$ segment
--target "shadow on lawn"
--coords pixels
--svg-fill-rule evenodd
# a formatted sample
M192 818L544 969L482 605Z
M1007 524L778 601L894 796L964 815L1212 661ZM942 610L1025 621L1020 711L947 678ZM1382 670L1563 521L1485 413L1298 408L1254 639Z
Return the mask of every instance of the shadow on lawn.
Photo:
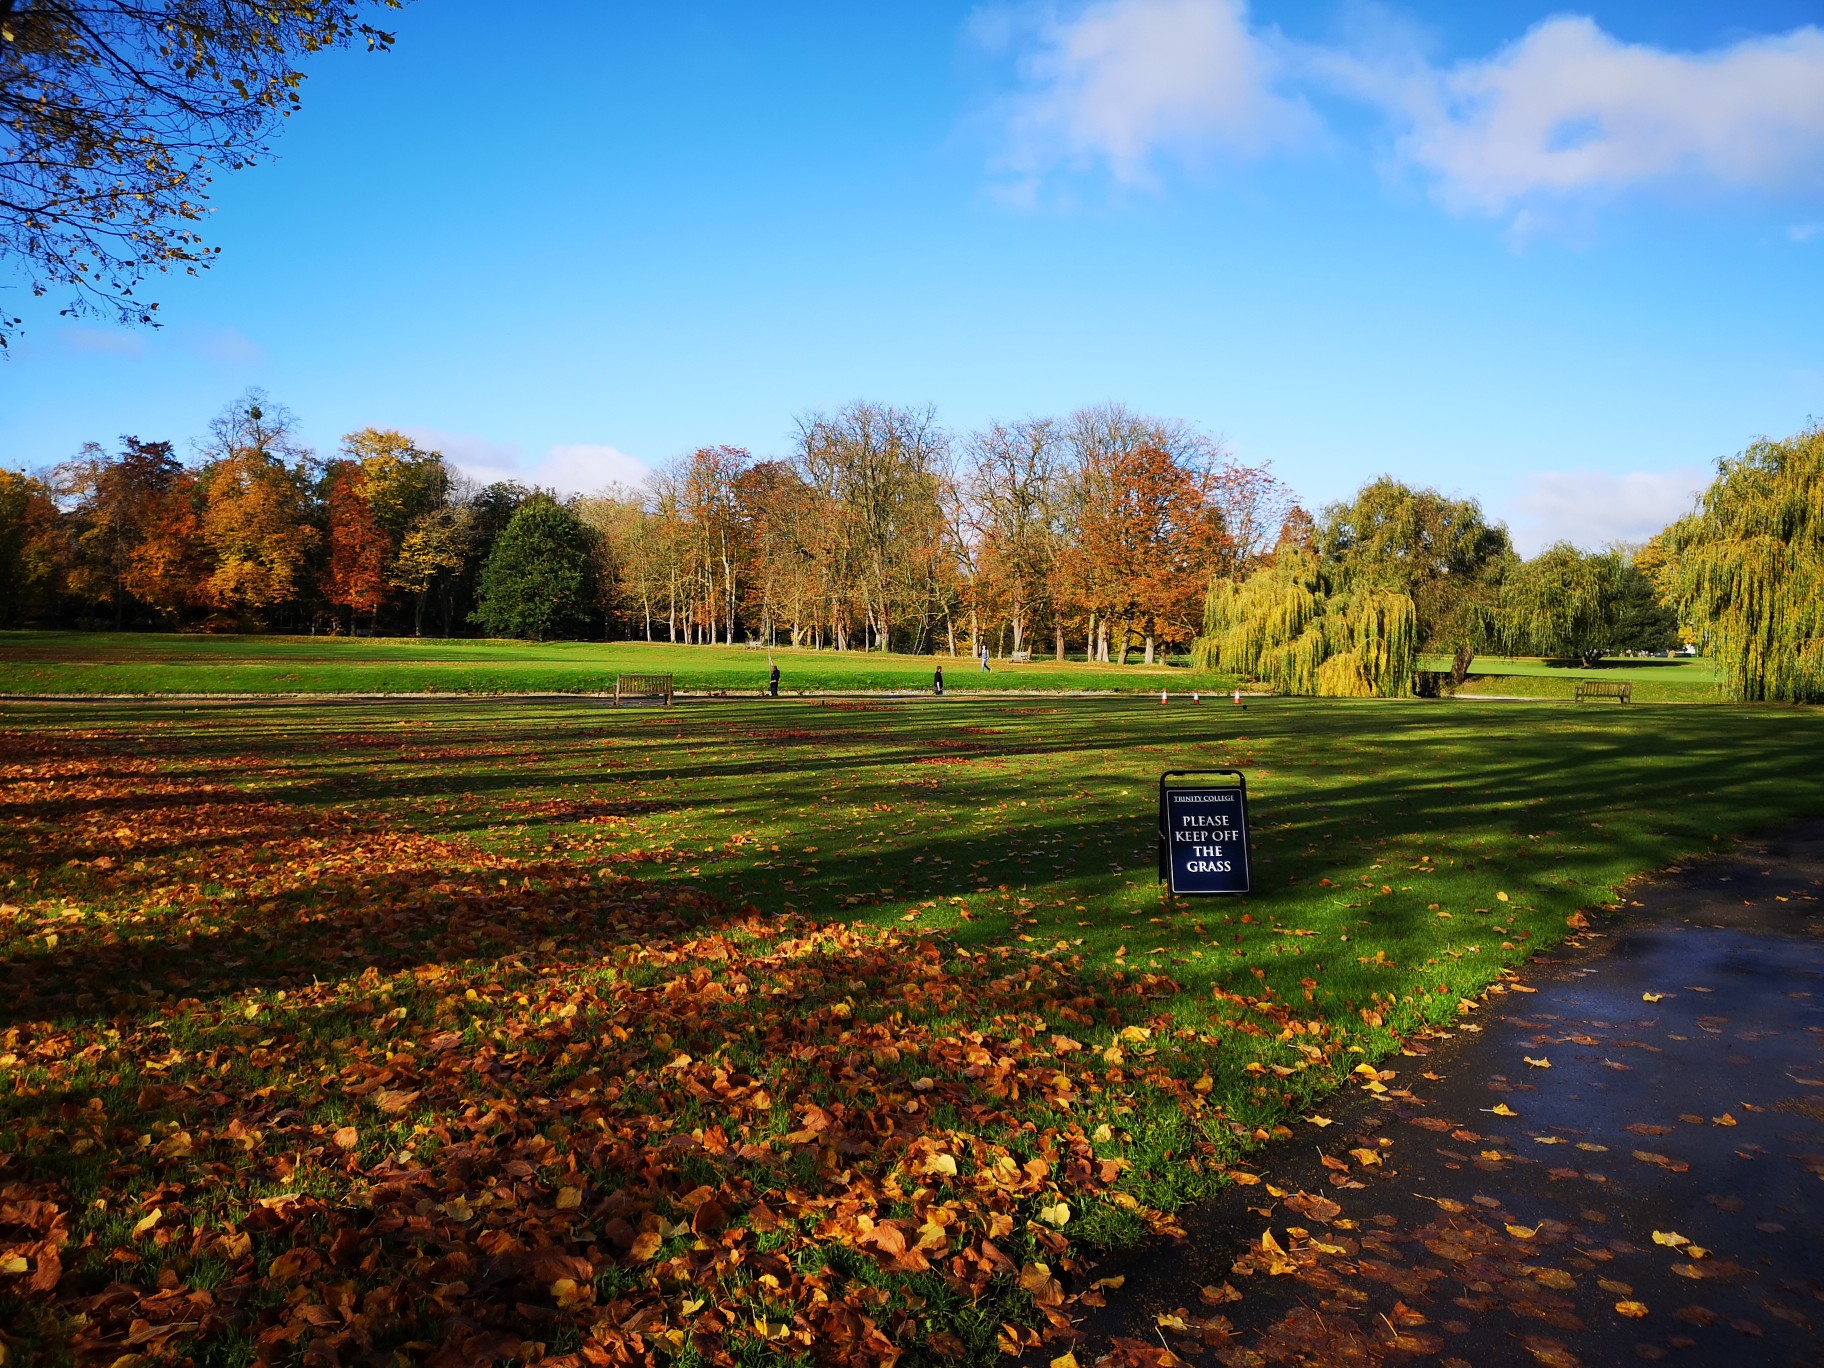
M160 760L119 752L117 737L55 738L51 749L88 767L6 795L0 873L133 917L163 907L141 932L69 922L56 947L0 962L0 1020L78 1019L104 1002L133 997L290 986L360 970L508 955L548 939L576 951L676 928L677 910L734 904L840 915L842 901L974 898L987 890L1108 879L1110 865L1142 885L1153 878L1149 794L1123 808L1092 798L1074 821L1036 812L988 831L893 834L891 856L830 855L803 868L765 870L744 850L578 850L578 858L515 858L479 849L465 834L506 823L574 834L561 805L681 779L715 786L782 760L725 763L703 748L704 721L730 740L774 715L760 708L750 720L678 715L660 725L679 729L641 773L604 777L575 768L573 750L600 747L600 726L533 724L472 731L538 763L537 771L456 771L471 808L433 821L446 836L394 831L383 819L325 806L454 793L436 774L396 780L375 766L327 777L299 757L345 763L314 738L240 730L221 739L161 738ZM1753 819L1740 809L1679 814L1684 799L1716 797L1710 762L1722 755L1756 784L1807 775L1805 756L1767 728L1733 738L1669 714L1663 739L1582 720L1477 739L1465 756L1460 706L1314 712L1281 705L1240 716L1215 708L1197 720L1249 728L1244 736L1194 738L1191 747L1269 756L1270 771L1254 785L1255 851L1264 889L1243 905L1267 915L1371 922L1397 961L1404 945L1435 934L1423 898L1383 897L1373 887L1313 887L1318 876L1410 836L1495 861L1489 876L1539 875L1529 837L1613 814L1657 813L1693 834ZM846 779L845 799L917 802L899 772L937 771L939 801L964 782L980 807L1013 801L1047 783L1052 797L1134 783L1130 751L1103 752L1110 730L1104 709L1069 718L1045 739L973 734L962 766L895 763L932 742L957 739L957 722L991 723L1002 710L982 706L895 732L874 752L789 756L790 772L772 792L704 799L743 821L762 821L778 803L812 804ZM1666 858L1664 834L1633 821L1557 851L1549 873L1568 889L1588 888L1618 867L1643 869ZM1249 954L1208 968L1229 984L1259 968L1282 994L1302 969ZM1006 917L994 914L952 932L964 946L1008 940ZM851 716L809 719L796 708L792 729L857 740ZM1034 779L1034 759L1081 752L1098 747L1075 772ZM1141 740L1184 744L1131 704L1122 710ZM1323 787L1307 798L1297 752L1321 747ZM459 749L469 734L419 733L405 744ZM1335 778L1349 764L1376 777L1355 785ZM669 805L689 811L674 782Z

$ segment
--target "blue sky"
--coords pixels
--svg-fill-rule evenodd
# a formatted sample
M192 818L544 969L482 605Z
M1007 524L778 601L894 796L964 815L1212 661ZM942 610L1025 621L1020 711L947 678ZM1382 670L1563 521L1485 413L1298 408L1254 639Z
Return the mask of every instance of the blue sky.
M122 433L186 442L249 384L290 405L320 450L360 425L402 426L473 470L587 490L710 442L784 453L797 416L857 398L935 405L953 429L1110 399L1203 426L1245 461L1267 461L1313 508L1384 472L1480 498L1530 549L1561 535L1587 544L1646 535L1681 510L1714 459L1824 413L1824 33L1802 3L1406 4L1113 0L1092 4L557 4L527 25L471 0L421 0L394 18L395 52L337 54L317 63L272 164L217 181L210 235L226 249L216 269L163 291L164 330L127 334L9 295L29 334L0 369L0 462L35 469Z

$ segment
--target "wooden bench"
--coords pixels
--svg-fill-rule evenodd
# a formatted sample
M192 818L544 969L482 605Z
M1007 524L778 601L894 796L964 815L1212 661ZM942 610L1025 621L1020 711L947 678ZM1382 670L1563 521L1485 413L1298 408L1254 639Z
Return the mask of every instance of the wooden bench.
M615 707L630 704L655 704L661 706L670 706L673 698L673 676L669 674L622 674L616 676L615 693Z
M1012 652L1008 657L1009 663L1030 663L1031 659L1031 651L1022 650Z
M1593 699L1612 698L1621 703L1631 703L1632 684L1628 682L1581 680L1575 686L1575 701L1580 704Z

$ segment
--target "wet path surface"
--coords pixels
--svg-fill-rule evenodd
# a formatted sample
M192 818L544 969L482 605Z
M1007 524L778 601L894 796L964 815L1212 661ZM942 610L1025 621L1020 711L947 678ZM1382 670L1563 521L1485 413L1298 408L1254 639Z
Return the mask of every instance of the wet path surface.
M1081 1363L1313 1364L1574 1365L1824 1365L1824 821L1661 876L1632 891L1628 908L1533 964L1523 985L1495 996L1446 1038L1423 1042L1327 1110L1331 1126L1308 1125L1261 1156L1260 1179L1185 1219L1188 1236L1105 1261L1097 1276L1124 1278L1075 1351Z

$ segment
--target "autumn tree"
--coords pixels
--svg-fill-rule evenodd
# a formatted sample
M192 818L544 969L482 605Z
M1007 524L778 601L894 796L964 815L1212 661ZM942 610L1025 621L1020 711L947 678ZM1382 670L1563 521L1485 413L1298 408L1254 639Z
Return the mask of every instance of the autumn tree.
M148 514L141 536L131 549L122 582L124 590L159 615L170 626L180 625L187 611L205 603L205 587L211 571L210 552L203 535L204 486L197 470L182 468L175 472Z
M1824 702L1824 440L1824 426L1814 426L1784 441L1762 440L1719 464L1718 475L1703 495L1698 511L1665 530L1650 548L1663 566L1662 579L1678 612L1718 662L1725 691L1739 701Z
M123 436L119 453L112 456L90 443L77 458L57 468L52 481L67 511L72 556L67 585L71 593L108 611L116 628L123 627L134 594L130 586L136 551L159 532L158 522L166 511L167 497L183 469L168 442L147 442Z
M890 649L897 629L906 648L923 651L940 616L937 595L944 541L939 496L942 471L948 456L948 439L931 409L912 409L860 402L828 415L814 415L800 422L798 463L805 480L827 500L833 514L826 560L831 592L827 609L834 645L846 649L860 626L863 648Z
M1091 658L1108 659L1111 631L1116 634L1117 659L1124 662L1136 630L1142 636L1146 661L1153 661L1158 640L1188 641L1196 632L1202 598L1212 578L1234 576L1262 555L1286 505L1282 489L1264 468L1242 466L1228 460L1217 444L1185 424L1142 417L1118 405L1104 405L1074 414L1066 430L1072 456L1070 487L1062 502L1067 544L1056 571L1062 594L1088 616Z
M309 558L321 539L314 518L309 451L297 441L295 418L256 388L231 405L213 422L200 475L202 502L200 533L212 561L198 595L208 606L263 624L277 611L297 599L306 582Z
M349 610L351 635L355 629L355 614L366 611L370 618L370 631L391 586L389 570L396 556L392 540L377 519L368 496L367 472L361 464L347 459L331 462L324 478L327 556L321 582L324 595L331 603Z
M52 489L45 482L21 472L0 469L0 625L15 627L51 616L55 586L57 515Z
M969 569L976 610L1007 621L1014 651L1026 650L1038 621L1049 618L1055 626L1055 647L1060 660L1064 650L1063 621L1050 609L1053 574L1061 547L1061 519L1068 451L1058 424L1047 418L1007 424L997 423L972 435L966 442L953 535Z
M459 506L442 505L426 511L415 520L403 538L389 568L388 579L392 585L410 592L414 598L414 636L423 636L425 609L434 588L443 590L445 605L445 636L452 635L449 608L450 585L453 576L463 568L473 537L473 527L467 509Z
M573 511L547 497L535 497L519 508L495 542L479 578L477 605L471 617L492 635L543 640L580 631L589 620L591 555L588 529Z
M262 160L279 122L298 107L304 57L358 40L383 49L392 36L360 20L366 5L346 0L0 0L0 254L13 258L35 295L69 290L67 313L99 312L122 323L152 324L158 306L138 293L148 275L207 267L214 254L196 230L207 214L206 193L212 175ZM0 349L19 321L0 314ZM400 0L376 0L395 9Z
M1324 558L1349 585L1403 594L1411 598L1417 612L1420 650L1451 654L1452 685L1462 683L1476 654L1492 639L1502 580L1515 559L1505 528L1489 522L1475 499L1450 499L1433 489L1416 489L1385 476L1362 487L1351 500L1326 507L1317 540Z

